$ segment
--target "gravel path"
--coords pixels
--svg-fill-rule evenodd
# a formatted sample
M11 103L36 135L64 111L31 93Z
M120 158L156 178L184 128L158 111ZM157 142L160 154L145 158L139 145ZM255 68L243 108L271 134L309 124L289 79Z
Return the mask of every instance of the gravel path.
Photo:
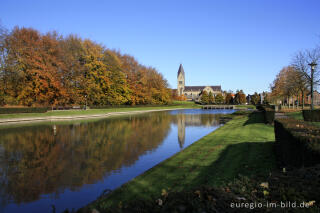
M84 115L80 115L60 116L54 116L36 117L18 118L0 119L0 125L4 125L14 123L36 122L39 121L48 121L67 120L85 119L94 118L103 118L113 116L123 115L136 114L151 112L162 111L174 110L183 109L181 108L175 108L171 109L167 109L147 110L130 111L124 112L111 112L103 114Z

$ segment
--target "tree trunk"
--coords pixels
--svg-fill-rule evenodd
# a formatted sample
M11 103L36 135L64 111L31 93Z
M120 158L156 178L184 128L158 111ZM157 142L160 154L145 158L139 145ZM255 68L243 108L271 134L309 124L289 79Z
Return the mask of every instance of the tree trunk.
M295 106L294 95L293 94L291 98L292 102L292 107L294 110Z
M314 109L313 104L313 77L314 71L311 67L311 110L313 110Z
M304 98L305 100L304 95L304 91L302 89L302 109L304 109L304 100L305 102Z

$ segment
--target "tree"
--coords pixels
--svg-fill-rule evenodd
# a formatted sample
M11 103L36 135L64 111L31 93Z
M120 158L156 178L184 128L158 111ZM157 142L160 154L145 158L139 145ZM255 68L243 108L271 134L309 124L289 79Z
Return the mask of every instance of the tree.
M246 96L243 92L242 90L237 90L237 92L236 92L234 100L235 104L242 104L246 103Z
M320 79L319 78L320 72L318 67L317 66L314 70L309 66L311 63L315 63L319 64L320 56L320 48L316 48L310 50L300 51L294 56L293 61L293 65L305 78L310 89L311 95L311 109L313 109L314 108L313 103L313 96L314 86L320 83Z
M208 100L209 104L213 104L215 102L212 92L210 91L208 96Z
M61 97L65 97L65 91L61 82L62 77L59 71L62 65L60 59L60 52L57 38L54 33L49 33L43 36L36 30L28 28L20 28L16 27L6 39L5 46L7 53L5 60L4 70L4 74L3 78L6 82L6 95L10 96L18 101L19 104L31 106L32 105L47 105L52 104L60 100Z
M293 94L293 89L292 91L293 84L288 81L289 77L290 74L288 73L292 72L292 67L286 67L282 68L271 86L272 93L271 94L274 100L281 99L283 104L284 103L286 102L289 106L290 108L290 99Z
M5 62L4 64L5 60L7 54L5 46L5 42L7 35L7 31L0 23L0 106L6 105L5 104L5 97L6 87L3 85L5 85L4 78L5 70L4 72Z
M228 93L230 92L226 93L225 102L227 104L233 104L233 98L232 93Z
M263 99L263 104L269 104L270 102L270 94L268 92L264 92L262 93L264 98Z
M251 103L254 105L256 105L260 103L260 97L256 91L254 94L254 95L251 96Z
M294 67L290 66L288 68L287 79L286 83L287 85L287 89L291 91L291 94L295 94L297 98L298 102L299 100L299 96L301 93L302 99L302 108L304 108L304 104L305 94L307 91L307 85L308 83L306 77ZM298 104L299 106L299 103Z
M220 93L216 95L215 100L216 104L220 104L224 103L224 96L223 98L222 93L221 95Z
M0 104L6 103L10 105L42 105L46 106L51 105L82 105L87 99L89 105L115 105L128 104L132 105L141 104L167 104L171 102L171 92L168 88L168 84L165 78L153 67L147 67L140 64L131 56L123 55L116 51L107 48L88 39L84 40L74 35L70 35L64 38L54 32L43 34L31 28L15 28L8 34L0 25Z
M209 97L207 92L205 91L203 91L201 97L201 103L204 104L208 104L209 102Z

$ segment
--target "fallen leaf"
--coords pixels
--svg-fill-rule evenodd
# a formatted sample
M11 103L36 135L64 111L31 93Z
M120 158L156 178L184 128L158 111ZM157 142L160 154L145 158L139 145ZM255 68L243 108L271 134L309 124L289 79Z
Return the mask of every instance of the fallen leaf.
M264 182L259 185L264 188L269 188L269 186L268 182Z
M164 189L162 189L162 191L161 195L166 197L168 194L166 190Z
M312 201L310 201L305 204L308 205L310 207L314 205L316 201L314 200Z

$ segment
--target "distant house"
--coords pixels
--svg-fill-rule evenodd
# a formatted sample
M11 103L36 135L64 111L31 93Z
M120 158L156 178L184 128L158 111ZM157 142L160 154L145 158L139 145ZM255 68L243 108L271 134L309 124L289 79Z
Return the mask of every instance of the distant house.
M214 97L218 94L222 94L221 86L185 86L185 73L182 64L180 64L180 66L178 70L177 81L177 88L178 94L179 96L184 95L187 99L188 100L199 100L200 97L203 91L206 91L209 95L210 91L212 93Z
M314 105L320 105L320 94L319 92L315 90L314 92L313 90L314 101ZM307 96L307 103L310 104L311 104L311 94L310 92Z

